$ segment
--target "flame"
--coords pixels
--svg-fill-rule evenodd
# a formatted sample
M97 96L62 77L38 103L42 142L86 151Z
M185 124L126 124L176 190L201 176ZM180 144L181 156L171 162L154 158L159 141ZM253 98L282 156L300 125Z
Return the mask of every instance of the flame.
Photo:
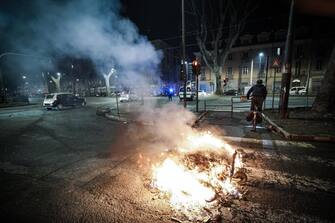
M154 170L154 177L155 181L154 185L163 192L167 192L171 196L170 201L172 205L178 209L184 208L187 209L195 209L206 206L207 204L206 200L210 200L214 197L215 193L213 189L207 187L200 183L200 179L196 172L194 172L187 170L181 165L179 165L175 162L169 158L167 158L162 165Z
M152 185L160 190L160 191L169 195L170 205L175 209L182 212L188 216L196 216L196 213L202 213L203 210L214 205L212 202L217 194L224 195L229 195L238 198L242 197L240 193L229 177L231 169L231 162L222 156L222 153L231 158L235 151L230 145L215 136L209 132L203 133L193 133L185 137L185 142L182 143L182 148L178 148L181 152L168 157L160 164L153 167L153 178ZM235 170L243 167L242 156L238 153L235 158L234 162Z

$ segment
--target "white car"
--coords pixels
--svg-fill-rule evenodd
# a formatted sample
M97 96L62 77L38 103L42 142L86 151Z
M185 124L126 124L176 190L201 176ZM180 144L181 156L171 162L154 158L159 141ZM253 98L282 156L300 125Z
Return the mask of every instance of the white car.
M206 92L203 90L199 90L198 93L199 96L207 96L207 92Z
M290 95L305 95L306 93L306 87L302 86L297 86L299 87L292 87L289 92Z
M120 102L124 102L135 101L139 99L137 95L131 92L122 92L120 95L119 100Z

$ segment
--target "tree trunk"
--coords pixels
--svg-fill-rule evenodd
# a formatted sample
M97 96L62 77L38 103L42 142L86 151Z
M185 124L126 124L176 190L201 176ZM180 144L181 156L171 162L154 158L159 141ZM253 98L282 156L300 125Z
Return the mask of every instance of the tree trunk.
M220 72L216 71L215 73L216 87L215 94L218 95L222 95L223 93L221 81L221 77Z
M321 86L320 91L316 97L312 107L312 110L320 113L335 113L335 96L334 98L335 92L335 46L334 44L333 48L324 77L321 83Z
M60 81L61 77L59 76L56 77L58 78L54 78L52 75L51 78L54 83L55 83L56 87L56 91L59 92L61 91L60 85Z
M104 75L104 76L106 87L107 96L110 96L110 75Z

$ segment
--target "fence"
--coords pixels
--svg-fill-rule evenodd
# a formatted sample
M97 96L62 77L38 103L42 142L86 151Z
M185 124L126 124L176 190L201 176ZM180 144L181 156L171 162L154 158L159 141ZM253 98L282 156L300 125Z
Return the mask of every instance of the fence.
M230 111L232 116L234 112L249 111L251 102L247 100L245 96L234 96L229 99L227 96L225 100L204 100L204 111ZM289 108L306 108L311 107L315 99L315 95L307 95L295 96L291 95L289 98ZM267 99L264 104L264 109L270 109L275 110L279 108L279 96L275 96L274 99L271 94Z

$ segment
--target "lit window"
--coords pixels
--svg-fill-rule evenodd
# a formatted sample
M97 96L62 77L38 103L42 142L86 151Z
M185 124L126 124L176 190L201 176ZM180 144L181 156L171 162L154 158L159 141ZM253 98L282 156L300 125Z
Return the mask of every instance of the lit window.
M243 75L247 75L248 73L248 67L242 67L242 73Z

